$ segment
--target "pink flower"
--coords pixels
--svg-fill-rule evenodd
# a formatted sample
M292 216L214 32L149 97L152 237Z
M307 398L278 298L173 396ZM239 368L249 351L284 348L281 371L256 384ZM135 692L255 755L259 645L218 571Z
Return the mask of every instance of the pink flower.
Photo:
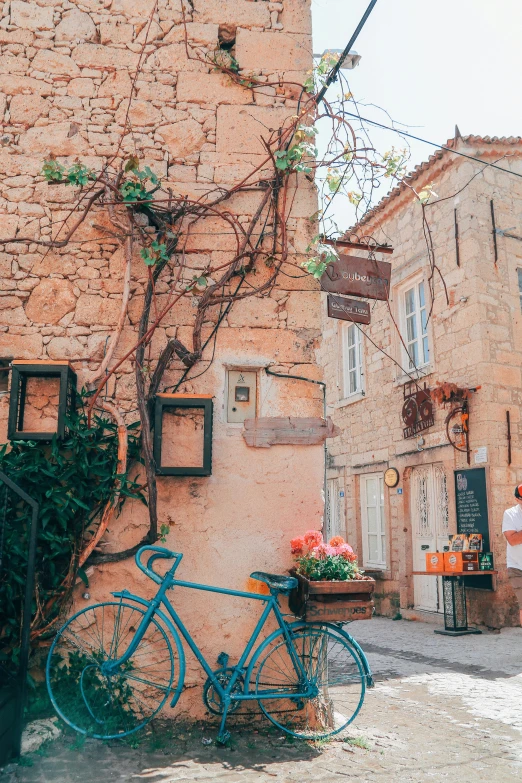
M330 546L323 542L314 548L313 548L311 553L315 558L320 560L324 559L328 556L332 556L336 554L335 548Z
M290 541L291 553L295 555L302 555L304 550L305 542L303 537L296 537Z
M316 530L308 530L304 536L304 542L310 550L318 546L323 543L323 538L321 532Z
M355 553L350 545L346 543L336 547L336 554L339 555L349 562L353 562L357 559Z

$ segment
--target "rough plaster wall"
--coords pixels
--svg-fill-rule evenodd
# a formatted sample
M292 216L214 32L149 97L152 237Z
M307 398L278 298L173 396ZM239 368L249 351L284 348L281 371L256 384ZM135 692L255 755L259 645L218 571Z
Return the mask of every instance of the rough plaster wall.
M498 236L498 264L494 263L490 203L494 198L497 226L504 228L522 224L522 188L516 178L488 168L459 195L428 208L427 215L431 227L436 257L448 288L449 306L446 302L439 275L435 279L435 303L430 328L431 371L425 382L433 388L437 379L468 387L482 386L471 400L470 425L471 447L488 446L488 493L491 546L501 573L505 567L505 544L501 531L502 512L512 504L513 486L522 479L522 459L520 422L522 345L522 322L516 268L522 264L522 244ZM341 400L339 323L324 314L324 338L321 354L329 391L329 411L343 435L329 441L330 477L339 477L345 490L346 527L349 538L362 548L358 474L385 470L389 465L397 467L401 475L402 496L395 489L385 490L386 514L388 530L388 567L379 586L382 613L395 615L398 605L407 609L413 605L412 562L412 529L416 521L410 515L410 467L434 462L444 464L448 482L450 531L456 530L453 470L467 467L466 456L440 444L447 443L444 421L448 411L435 405L435 425L422 433L425 443L423 452L404 454L416 449L417 437L404 440L402 419L403 389L398 368L368 341L364 343L366 396L350 405ZM411 195L397 208L393 203L386 214L378 213L364 230L395 248L393 255L382 258L392 262L392 283L395 287L422 270L426 282L429 272L420 208ZM497 581L497 593L468 590L470 619L492 625L512 624L518 621L513 595L502 572ZM458 192L477 171L477 164L462 162L434 166L425 176L441 199ZM400 343L384 303L373 303L371 327L365 327L372 339L402 364ZM507 152L515 152L515 159L504 158L502 166L521 172L519 148L486 149L488 160L499 158ZM512 426L512 465L507 465L506 410L510 410ZM460 243L460 268L456 263L453 209L457 208ZM398 296L392 289L391 308L397 320ZM481 149L469 149L468 154L481 154Z
M159 478L159 522L171 525L167 545L186 554L179 571L183 578L245 588L252 569L282 571L289 567L288 540L305 528L321 525L322 448L281 446L265 450L248 449L241 436L241 426L225 422L225 368L274 365L276 370L319 378L316 355L320 333L319 293L311 279L282 277L270 298L249 299L234 305L219 331L215 359L208 373L181 391L214 395L213 475L209 478ZM77 157L96 170L117 150L151 0L14 0L0 3L0 118L3 122L0 151L0 237L48 238L65 229L77 192L62 185L49 187L39 174L43 160L51 151L70 165ZM187 58L183 41L180 0L160 0L130 116L134 131L121 146L126 155L137 151L174 191L196 198L213 186L235 184L263 159L260 138L264 126L277 127L296 111L296 103L271 86L256 93L233 84L203 64ZM68 248L48 252L33 242L0 244L0 356L73 361L81 386L87 372L99 364L119 311L123 280L123 255L116 241L102 229L111 227L106 213L99 208L83 225ZM310 1L195 0L187 9L190 50L211 51L217 46L219 24L237 25L235 56L241 65L270 82L277 75L301 83L311 65ZM210 661L223 649L236 655L259 608L181 592L175 596L182 615L197 632ZM320 392L312 385L259 376L258 415L322 415ZM187 264L197 271L210 261L224 263L234 248L223 222L207 218L187 243ZM290 187L292 210L288 223L291 250L298 262L314 229L307 219L317 208L316 192L304 181ZM90 591L93 601L105 598L110 590L125 587L145 594L151 589L131 562L95 570ZM190 346L195 304L186 298L170 313L155 334L150 355L152 363L169 337L176 336ZM146 509L137 503L129 504L110 530L108 550L118 550L139 541L146 528ZM118 360L134 343L147 278L145 269L136 251L129 314L116 355ZM133 420L136 407L133 363L127 360L107 388ZM234 196L228 204L246 222L255 213L261 195L254 192ZM166 386L176 383L181 368L174 363L164 377ZM159 307L171 281L167 279L158 285ZM4 434L8 397L3 396L0 414ZM189 682L202 678L189 661ZM270 274L270 269L260 269L256 284ZM198 705L198 692L183 705ZM203 339L210 333L211 323L204 326Z

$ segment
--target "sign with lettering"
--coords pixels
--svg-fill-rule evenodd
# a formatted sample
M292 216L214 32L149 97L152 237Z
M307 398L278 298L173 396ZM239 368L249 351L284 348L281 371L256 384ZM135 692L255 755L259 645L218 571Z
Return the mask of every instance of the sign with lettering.
M404 402L402 410L402 418L405 425L402 436L406 439L411 438L434 425L433 403L428 389L424 383L424 389L420 389L412 384L408 384L404 389Z
M489 552L490 548L486 474L486 468L474 468L455 471L455 484L457 532L465 534L478 533L482 535L483 551ZM492 590L492 580L491 576L464 578L466 586Z
M331 317L356 323L369 324L371 317L369 304L365 302L329 294L327 298L328 310L328 316Z
M322 289L329 293L359 296L370 299L387 300L389 291L391 274L391 263L379 261L372 259L352 256L340 255L338 260L328 265L320 281Z

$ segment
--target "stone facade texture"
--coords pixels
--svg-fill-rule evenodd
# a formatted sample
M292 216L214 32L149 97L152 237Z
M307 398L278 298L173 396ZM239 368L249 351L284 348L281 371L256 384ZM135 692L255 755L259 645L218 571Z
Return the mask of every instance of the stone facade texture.
M522 219L522 180L486 166L500 158L500 167L522 174L522 145L519 139L464 138L457 148L485 164L469 161L450 152L439 152L415 170L409 181L417 192L431 184L436 195L426 210L438 270L434 275L433 309L428 325L431 361L418 374L420 386L436 387L436 381L456 383L460 387L479 389L471 395L469 420L471 463L448 443L445 422L449 409L435 404L435 425L412 438L404 439L401 414L407 375L393 362L408 368L392 315L404 335L404 289L423 280L429 309L430 267L420 204L409 188L398 188L354 228L357 234L394 246L393 255L377 255L378 259L392 262L390 312L386 302L371 302L371 325L361 327L373 342L362 336L364 394L344 396L342 332L348 324L324 316L322 355L328 391L329 413L343 433L328 442L330 483L341 526L360 553L364 550L361 502L362 476L382 473L389 467L397 468L401 478L397 488L383 488L386 538L385 565L376 571L379 612L420 618L412 573L420 510L412 496L414 471L426 465L440 466L445 473L448 497L448 533L457 533L454 480L455 470L485 466L489 509L489 534L498 576L494 578L494 591L467 589L469 620L492 626L518 624L517 605L506 576L505 541L501 531L503 511L513 505L514 486L522 480L521 418L522 318L518 270L522 265L521 240L493 234L491 206L493 202L497 229L510 228L516 235ZM511 464L508 465L507 410L511 419ZM487 448L487 462L476 462L476 448ZM458 265L455 218L458 224ZM432 502L442 502L438 491ZM495 262L495 238L499 257Z
M70 213L78 193L63 185L48 186L39 172L50 152L70 166L77 158L97 171L113 156L139 155L174 193L197 198L211 189L238 182L263 160L262 134L265 126L276 128L295 113L297 102L271 87L257 92L238 86L201 61L187 58L180 0L158 0L129 112L132 131L122 138L132 88L153 0L13 0L0 3L0 177L0 358L71 360L82 385L101 360L120 310L124 265L122 250L105 211L97 207L65 248L48 250L34 241L62 236L74 221ZM258 371L256 416L322 416L321 394L315 385L266 376L263 367L320 379L317 355L321 326L318 288L311 279L282 277L270 296L248 299L234 305L218 330L213 362L204 361L205 374L179 390L214 396L213 474L208 478L158 478L159 522L171 527L165 545L186 555L178 573L185 579L239 588L258 589L248 575L257 568L281 573L291 565L287 541L304 529L322 524L322 446L279 446L268 449L248 448L241 435L242 425L226 423L226 374L228 367ZM193 0L185 7L189 53L211 53L217 48L220 25L232 26L236 36L235 54L240 66L268 83L288 74L303 82L312 63L310 1ZM212 661L222 649L235 656L257 618L258 605L185 592L175 596L178 609ZM185 246L187 267L197 270L231 257L234 245L226 223L218 218L202 221ZM118 565L97 567L91 577L91 601L107 598L110 590L126 587L144 595L153 590L130 560ZM293 206L287 225L294 260L299 262L313 230L307 217L316 211L316 192L305 182L292 192ZM196 304L185 297L158 328L146 357L152 365L169 338L176 336L190 346ZM105 550L121 550L140 540L147 528L146 508L131 502L111 525ZM136 252L129 311L114 361L124 356L136 341L137 325L147 279L147 270ZM108 383L108 393L132 421L137 417L133 358L129 358ZM261 195L247 192L235 195L227 205L246 223L255 212ZM165 387L174 385L183 367L173 361L165 375ZM1 440L5 440L8 394L0 398ZM191 689L184 703L196 715L200 694ZM161 300L175 279L163 276L157 290ZM189 664L188 685L201 682L201 672ZM265 279L271 270L260 269L255 282ZM213 322L203 327L203 341L210 334ZM79 593L77 607L86 605ZM23 236L27 242L7 242Z

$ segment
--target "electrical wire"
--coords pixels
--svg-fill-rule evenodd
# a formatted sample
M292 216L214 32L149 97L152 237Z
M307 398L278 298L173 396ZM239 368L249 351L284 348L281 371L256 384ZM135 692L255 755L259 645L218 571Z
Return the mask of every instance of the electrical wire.
M493 163L487 164L481 159L454 149L408 133L405 131L362 117L358 114L351 113L344 111L345 115L358 119L362 122L366 122L382 129L389 130L406 137L429 145L439 149L447 151L453 154L495 169L507 174L522 178L522 173L503 168Z

